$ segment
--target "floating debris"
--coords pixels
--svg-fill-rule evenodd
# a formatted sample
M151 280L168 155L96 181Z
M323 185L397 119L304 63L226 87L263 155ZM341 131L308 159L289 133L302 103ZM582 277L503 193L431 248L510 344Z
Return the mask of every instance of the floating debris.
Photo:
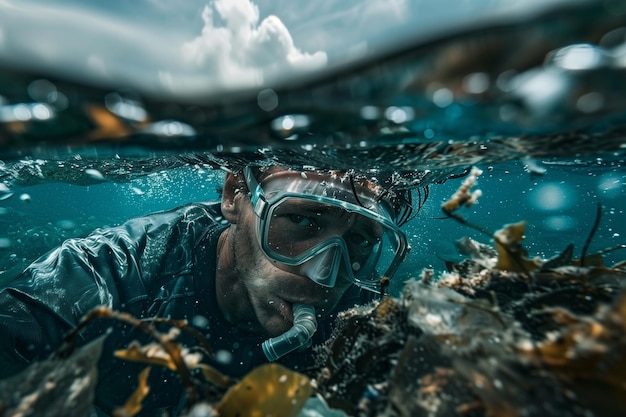
M98 361L101 355L104 337L101 337L78 349L70 356L66 358L54 358L34 363L22 372L0 381L0 416L5 417L29 416L46 417L82 417L90 415L97 381L97 369Z

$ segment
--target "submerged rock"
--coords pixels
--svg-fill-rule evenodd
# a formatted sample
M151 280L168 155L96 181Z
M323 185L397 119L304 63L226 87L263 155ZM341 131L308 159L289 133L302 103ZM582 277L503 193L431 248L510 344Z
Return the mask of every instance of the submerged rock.
M320 350L319 363L321 370L316 378L320 392L329 405L359 416L622 416L626 411L626 271L619 268L583 268L572 266L549 271L541 270L531 275L486 269L475 275L462 276L455 272L428 286L414 279L407 283L400 299L386 298L368 308L359 308L341 314L336 335Z
M0 382L0 416L5 417L13 416L60 417L83 417L91 415L95 388L97 381L97 365L101 354L104 337L101 337L78 349L71 355L64 359L53 358L43 361L34 363L29 367L21 372Z

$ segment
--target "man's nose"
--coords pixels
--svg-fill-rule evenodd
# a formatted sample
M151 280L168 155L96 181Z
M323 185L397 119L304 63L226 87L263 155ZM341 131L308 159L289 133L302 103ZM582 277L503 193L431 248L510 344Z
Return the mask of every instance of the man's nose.
M318 284L329 287L333 287L335 284L339 267L339 263L341 262L341 252L339 247L335 245L325 250L308 261L303 266L301 271L306 276Z

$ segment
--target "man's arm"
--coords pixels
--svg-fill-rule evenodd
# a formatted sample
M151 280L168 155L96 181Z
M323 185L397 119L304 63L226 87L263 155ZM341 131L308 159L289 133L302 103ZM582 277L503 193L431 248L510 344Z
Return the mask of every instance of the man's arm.
M4 378L22 369L34 360L45 358L59 346L65 334L78 323L81 317L93 308L101 305L117 309L122 298L118 292L118 283L122 278L131 288L122 290L127 293L145 290L132 287L140 284L132 276L138 277L140 273L136 258L141 249L142 239L134 240L130 237L141 230L141 225L128 224L121 227L97 231L85 239L72 239L65 242L58 248L45 255L28 267L5 288L0 291L0 368L0 378Z

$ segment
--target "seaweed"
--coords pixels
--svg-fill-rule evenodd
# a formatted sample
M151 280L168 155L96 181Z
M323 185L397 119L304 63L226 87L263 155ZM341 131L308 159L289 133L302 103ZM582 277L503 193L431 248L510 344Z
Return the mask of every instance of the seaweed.
M161 318L139 319L128 314L111 310L105 307L97 307L85 315L74 329L69 332L61 346L48 360L36 362L17 375L0 382L0 417L23 415L77 417L89 415L94 397L94 390L97 383L97 367L106 335L83 347L76 347L78 335L95 320L108 319L124 322L149 334L155 342L142 345L135 341L125 348L116 350L113 354L120 359L148 364L137 376L137 387L124 404L113 410L113 417L132 417L141 412L144 399L150 394L148 376L153 366L165 367L178 375L185 392L187 406L183 413L196 416L204 415L237 416L241 417L273 414L278 417L292 417L298 414L313 390L310 378L277 364L267 364L257 367L239 381L221 373L209 365L202 362L203 356L212 356L212 350L204 337L184 321ZM186 347L175 341L181 330L190 334L199 342L196 346ZM155 328L156 323L170 326L166 334ZM197 377L193 370L199 370L203 378ZM20 390L12 390L18 385Z
M459 251L469 257L458 263L447 262L448 270L435 279L433 271L424 271L421 278L408 280L399 299L385 298L379 303L345 312L340 316L336 334L320 351L318 363L321 370L316 378L320 395L332 406L339 407L349 415L370 416L618 416L626 414L626 269L623 262L610 267L604 265L601 253L587 255L589 245L600 223L601 206L580 258L574 259L574 245L569 245L552 259L530 258L522 244L526 222L512 223L493 233L463 218L457 210L474 203L481 192L470 192L481 172L474 169L456 193L441 207L446 215L493 238L493 247L466 238L458 242ZM355 373L364 358L374 372ZM386 351L380 346L394 346Z

